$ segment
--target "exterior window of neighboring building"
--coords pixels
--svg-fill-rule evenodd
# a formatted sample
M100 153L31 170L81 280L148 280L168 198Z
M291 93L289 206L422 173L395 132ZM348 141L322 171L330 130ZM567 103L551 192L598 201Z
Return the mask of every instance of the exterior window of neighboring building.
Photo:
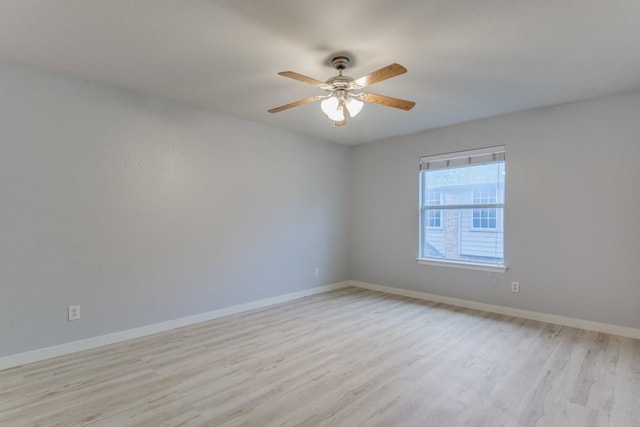
M441 211L436 209L431 209L426 212L425 225L430 228L441 228ZM426 201L427 206L439 206L441 203L441 192L437 191L427 192Z
M472 225L474 229L496 229L497 225L497 208L481 208L473 210L473 218ZM495 187L488 188L479 188L473 190L473 204L493 204L497 203L497 192Z
M498 271L505 271L504 249L505 157L504 147L500 146L420 158L420 239L418 261L427 264L449 265Z

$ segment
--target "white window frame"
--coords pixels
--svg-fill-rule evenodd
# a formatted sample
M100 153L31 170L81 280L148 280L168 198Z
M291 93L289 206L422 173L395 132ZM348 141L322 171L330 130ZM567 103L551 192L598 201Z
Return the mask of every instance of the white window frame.
M505 162L505 146L497 146L431 156L427 156L419 158L420 172L433 168L449 168L500 162ZM423 198L425 182L423 178L426 174L420 173L419 216L419 239L418 256L416 260L419 264L449 267L495 272L506 272L506 253L501 264L479 263L470 261L449 259L421 258L424 235L424 213L435 208L427 206ZM442 205L437 207L441 214L441 226L443 221L442 214L443 210L450 209L496 209L496 228L472 228L472 230L493 231L504 231L498 225L498 215L497 210L501 208L504 213L504 197L500 200L497 193L495 203L473 203L473 194L471 203L456 205ZM473 210L471 221L473 227Z

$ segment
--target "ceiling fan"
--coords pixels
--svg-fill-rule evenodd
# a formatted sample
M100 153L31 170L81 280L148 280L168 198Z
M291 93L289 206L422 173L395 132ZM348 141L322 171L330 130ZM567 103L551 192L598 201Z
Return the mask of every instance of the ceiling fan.
M359 92L364 88L407 72L406 68L396 63L387 66L357 79L342 74L349 62L349 58L345 56L337 56L332 59L333 67L338 71L338 75L330 78L325 82L308 77L292 71L284 71L277 74L303 82L323 89L327 94L314 96L268 110L269 113L274 113L310 103L321 101L321 110L332 120L333 127L344 126L347 122L347 116L353 118L361 111L364 102L375 103L390 107L408 110L414 107L415 102L405 100L372 93Z

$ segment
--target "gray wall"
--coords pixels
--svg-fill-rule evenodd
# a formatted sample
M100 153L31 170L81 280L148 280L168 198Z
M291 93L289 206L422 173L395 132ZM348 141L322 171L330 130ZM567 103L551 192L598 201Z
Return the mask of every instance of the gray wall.
M637 328L640 324L640 282L637 271L640 248L640 119L640 92L498 117L351 148L325 142L227 116L28 67L0 61L0 357L29 350L141 326L348 279ZM417 265L418 223L417 161L420 156L504 144L507 151L507 194L505 248L509 271L504 274ZM68 304L82 304L82 320L66 322ZM521 281L520 295L509 292L511 280ZM313 267L320 267L320 278L313 277Z
M181 317L347 279L348 148L246 121L15 64L0 62L0 357L11 354ZM82 304L82 320L70 323L65 319L68 304ZM320 266L320 278L313 277L313 267Z
M351 187L352 201L351 217L350 276L354 280L523 309L636 328L640 327L640 280L638 272L640 252L640 91L578 103L546 108L483 120L355 147L352 153ZM418 157L494 145L506 145L505 259L509 269L506 273L492 273L416 264L418 240ZM521 281L520 294L510 293L510 281Z

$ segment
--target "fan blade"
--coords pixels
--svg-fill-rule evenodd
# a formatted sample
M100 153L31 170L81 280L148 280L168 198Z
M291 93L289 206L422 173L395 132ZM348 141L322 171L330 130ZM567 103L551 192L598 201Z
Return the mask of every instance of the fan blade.
M275 113L292 108L310 103L318 101L324 98L324 96L315 96L313 97L312 97L293 102L288 104L273 108L268 110L269 113Z
M358 79L353 82L362 88L363 88L407 72L406 68L396 63L393 63Z
M324 88L328 86L325 82L320 81L307 76L302 75L298 73L290 71L284 71L277 74L305 83L315 86L319 87Z
M376 94L370 93L365 93L361 95L363 101L367 102L380 104L386 106L406 110L410 110L415 106L415 102Z

